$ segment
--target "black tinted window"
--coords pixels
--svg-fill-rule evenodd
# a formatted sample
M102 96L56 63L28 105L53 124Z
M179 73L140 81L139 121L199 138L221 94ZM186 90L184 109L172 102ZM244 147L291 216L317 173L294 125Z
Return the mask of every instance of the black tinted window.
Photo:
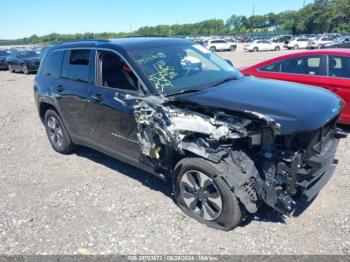
M65 70L63 70L63 76L68 79L81 82L89 82L89 74L90 54L90 50L70 50L69 55L68 62L65 62Z
M278 63L274 63L261 68L258 70L265 72L280 72L281 64L281 62L276 62Z
M47 59L44 66L42 73L49 76L58 78L60 75L62 62L63 56L64 51L55 51L57 52L52 52Z
M339 77L346 78L350 78L350 57L338 56L329 56L328 63L328 75L332 77Z
M129 90L137 91L137 79L130 68L120 57L113 53L109 52L99 52L99 59L100 75L101 73L100 79L102 86L113 88Z
M324 75L321 64L321 56L304 56L300 57L292 58L286 60L282 62L281 67L281 72L288 73L296 74L313 75Z

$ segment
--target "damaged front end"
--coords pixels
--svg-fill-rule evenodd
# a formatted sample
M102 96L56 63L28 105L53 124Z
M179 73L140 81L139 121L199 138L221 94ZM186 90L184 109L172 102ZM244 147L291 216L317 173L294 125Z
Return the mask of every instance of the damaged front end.
M333 166L335 151L339 139L342 135L335 126L337 118L335 118L319 130L299 135L281 135L281 126L271 118L256 112L227 112L161 98L150 97L137 100L134 106L134 114L137 125L137 134L143 156L151 162L157 171L171 173L177 161L189 154L199 156L217 164L222 172L221 177L250 213L256 212L260 200L282 213L292 212L293 208L293 196L301 191L309 200L314 198L330 177L334 170Z

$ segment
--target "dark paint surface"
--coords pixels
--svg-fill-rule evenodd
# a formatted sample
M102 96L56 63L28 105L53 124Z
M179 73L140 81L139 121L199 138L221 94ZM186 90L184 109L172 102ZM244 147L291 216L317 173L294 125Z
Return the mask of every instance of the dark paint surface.
M345 105L341 113L340 123L350 125L350 78L344 78L329 76L309 75L278 72L266 72L259 70L262 68L274 63L292 58L314 55L319 55L326 61L329 55L335 56L350 57L350 49L323 49L319 50L305 51L285 55L265 61L247 68L240 70L245 75L250 75L263 78L280 80L325 88L341 97L345 101ZM327 63L321 63L321 69L324 73L328 71L328 67Z
M253 111L268 116L281 125L283 134L317 129L333 118L340 112L342 105L341 100L329 91L317 88L280 81L267 80L250 77L246 77L239 80L235 80L220 86L199 92L186 95L179 97L180 100L210 107L242 112L243 111Z

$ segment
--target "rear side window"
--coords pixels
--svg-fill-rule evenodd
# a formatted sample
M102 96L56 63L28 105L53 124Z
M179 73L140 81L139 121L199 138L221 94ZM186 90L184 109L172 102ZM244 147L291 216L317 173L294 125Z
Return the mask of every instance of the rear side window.
M276 62L278 63L274 63L266 66L259 69L259 71L266 72L280 72L281 64L281 62Z
M46 61L42 71L43 74L48 76L56 78L60 77L62 61L63 57L64 51L55 51L50 54L49 55Z
M67 79L80 82L89 82L89 76L90 54L91 50L87 50L83 49L85 50L71 50L67 55L65 60L69 60L64 62L65 67L62 71L62 76Z
M283 61L281 65L281 72L286 73L296 74L311 75L324 75L324 71L322 67L321 58L321 56L316 55L318 56L303 56L294 58L290 58Z
M334 77L349 78L350 78L350 57L340 56L334 56L330 55L328 61L328 76Z

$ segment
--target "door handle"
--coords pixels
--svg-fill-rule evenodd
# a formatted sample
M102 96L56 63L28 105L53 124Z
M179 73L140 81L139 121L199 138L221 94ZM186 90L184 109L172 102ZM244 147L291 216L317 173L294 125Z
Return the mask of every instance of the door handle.
M126 104L127 103L123 100L127 97L126 96L125 94L122 94L118 92L116 92L113 99L119 103L125 106Z
M63 92L65 88L64 87L63 85L58 85L57 88L58 93L59 92Z
M99 103L103 101L103 98L101 94L94 94L96 95L92 95L91 98L93 101Z

